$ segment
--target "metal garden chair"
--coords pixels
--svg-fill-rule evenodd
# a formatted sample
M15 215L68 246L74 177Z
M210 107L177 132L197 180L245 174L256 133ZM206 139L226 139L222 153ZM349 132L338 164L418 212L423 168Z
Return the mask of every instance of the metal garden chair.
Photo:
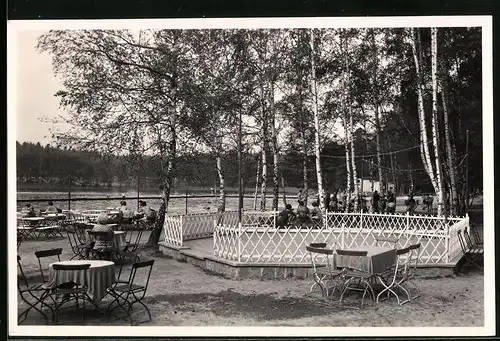
M315 286L319 286L322 292L322 296L329 296L329 288L334 288L333 289L331 294L333 295L337 286L335 283L336 279L341 275L341 271L335 270L334 254L334 250L326 248L326 243L312 243L305 248L309 251L312 267L314 283L311 285L310 292L312 292ZM326 259L326 264L317 264L317 256L322 256ZM326 283L331 282L332 286L328 287Z
M478 245L479 246L483 246L483 241L478 230L478 229L477 225L470 225L470 231L472 236L474 240L474 244Z
M90 245L85 243L81 243L77 233L75 230L67 229L66 231L70 245L71 248L74 254L74 255L69 259L72 260L77 257L78 257L79 260L84 259L88 259L88 257L90 249Z
M409 246L405 248L396 250L396 265L379 274L375 274L375 277L385 288L377 294L376 301L379 302L390 298L390 294L392 294L396 297L398 304L402 305L410 301L419 297L418 293L412 296L410 290L402 285L409 282L414 278L419 257L421 244L417 243ZM407 300L401 301L398 294L400 290L403 290L407 296ZM379 298L385 293L388 295L382 300Z
M51 312L52 317L54 312L51 306L44 301L51 296L51 290L44 282L30 285L27 278L24 273L21 263L21 257L17 255L17 261L19 269L21 273L18 277L17 285L19 294L21 298L28 306L18 317L18 323L20 324L26 320L31 309L34 309L44 317L46 323L48 324L49 320L46 314L43 310L43 306L44 307L48 308ZM19 283L21 282L25 285L23 286ZM38 308L38 304L40 307Z
M469 247L463 235L461 230L457 230L457 234L461 247L465 264L462 266L466 267L469 266L478 268L479 269L483 267L479 263L480 259L483 255L483 251L482 247L472 248Z
M60 257L62 253L63 249L61 248L54 248L56 249L52 249L37 251L35 252L35 256L36 256L38 260L39 268L42 280L45 284L45 278L42 265L42 259L45 258L52 257L57 258L57 261L61 261Z
M81 278L83 283L77 283L71 282L69 286L61 285L53 289L53 294L55 297L55 307L54 311L55 315L55 321L59 322L59 312L62 305L72 300L76 300L76 308L79 309L79 299L81 299L82 305L82 320L85 320L85 302L88 301L97 309L98 308L89 296L87 292L88 288L88 280L87 271L90 267L90 264L53 264L53 268L55 272L55 281L58 282L58 278L60 275L61 271L83 271L83 275ZM62 295L62 299L59 303L58 300Z
M363 306L363 302L367 292L368 292L373 304L375 297L372 287L370 283L372 276L372 274L360 269L351 266L347 266L343 265L342 268L340 277L342 278L343 282L343 286L342 292L340 298L340 304L344 303L343 302L343 298L346 293L350 291L358 291L363 292L361 300L361 307ZM361 263L363 257L367 256L367 251L341 250L337 249L336 252L340 259L343 264L343 257L357 257L359 262Z
M131 311L134 304L138 303L144 307L149 317L149 322L151 319L151 315L148 307L144 304L143 299L145 297L152 269L154 263L154 259L146 261L134 263L127 282L112 286L107 290L110 295L114 297L113 301L108 306L107 310L108 322L110 316L116 309L120 308L125 311L132 326L133 321L131 315ZM138 284L137 277L137 270L142 269L147 271L147 276L142 284Z

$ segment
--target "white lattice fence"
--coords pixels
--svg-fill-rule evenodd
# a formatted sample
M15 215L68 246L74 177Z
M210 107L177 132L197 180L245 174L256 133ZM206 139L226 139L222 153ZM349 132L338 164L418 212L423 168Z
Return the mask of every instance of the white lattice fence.
M227 218L234 215L234 212L219 213L207 213L193 214L183 215L183 241L204 238L212 236L214 231L214 227L217 221L220 221L220 223L224 223L224 220L229 220L230 224L234 222ZM237 220L237 212L236 214L236 222Z
M243 212L241 232L239 231L237 223L217 225L216 230L220 231L214 239L214 255L225 258L229 255L229 259L252 263L306 263L310 261L305 246L313 242L326 242L329 247L345 249L356 246L377 244L376 236L391 237L398 239L397 247L402 248L415 243L421 243L420 263L447 263L451 261L452 257L457 255L456 242L456 230L461 226L468 226L468 218L447 218L404 214L400 215L348 213L328 213L325 224L316 228L304 228L291 227L276 229L275 225L277 212ZM391 242L377 242L381 246L394 247ZM455 231L453 236L449 231Z
M215 228L213 237L214 243L213 249L214 251L214 255L218 257L234 261L239 261L239 246L239 233L238 224L232 225L218 224Z
M164 226L165 242L171 245L178 246L182 246L183 239L182 238L182 233L183 215L175 215L169 216L165 216Z

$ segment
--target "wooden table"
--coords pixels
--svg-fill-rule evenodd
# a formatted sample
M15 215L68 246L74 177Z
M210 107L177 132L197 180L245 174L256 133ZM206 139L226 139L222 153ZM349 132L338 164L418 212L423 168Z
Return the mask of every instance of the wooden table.
M98 306L106 293L106 289L112 285L115 280L115 271L114 262L98 260L73 260L69 261L63 261L50 264L50 276L47 286L52 288L63 283L72 281L83 285L84 281L83 277L84 275L84 270L68 270L60 271L56 282L55 271L52 266L54 264L73 265L86 264L90 264L90 267L87 271L87 280L88 292L94 303Z

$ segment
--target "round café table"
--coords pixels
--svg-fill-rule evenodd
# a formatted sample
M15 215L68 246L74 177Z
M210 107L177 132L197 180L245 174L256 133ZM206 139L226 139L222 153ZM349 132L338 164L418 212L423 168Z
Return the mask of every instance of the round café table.
M84 270L59 270L57 281L56 280L55 271L52 266L54 264L71 265L90 264L90 267L87 271L87 278L88 294L96 305L99 305L102 299L106 293L106 289L112 285L115 280L115 271L114 262L98 260L72 260L70 261L63 261L50 264L49 274L50 278L47 286L52 288L63 283L72 281L76 283L83 284L84 282L83 278L84 274Z

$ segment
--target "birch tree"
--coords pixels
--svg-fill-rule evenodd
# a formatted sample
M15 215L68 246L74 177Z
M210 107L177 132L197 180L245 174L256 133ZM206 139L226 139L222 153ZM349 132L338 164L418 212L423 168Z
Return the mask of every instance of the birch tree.
M315 141L316 168L317 182L318 185L319 205L321 209L325 209L324 197L323 182L322 178L321 161L321 150L320 131L320 127L318 107L318 95L316 75L316 61L315 63L316 54L314 38L314 30L312 29L309 31L310 35L311 65L311 86L313 101L312 105L314 117Z

